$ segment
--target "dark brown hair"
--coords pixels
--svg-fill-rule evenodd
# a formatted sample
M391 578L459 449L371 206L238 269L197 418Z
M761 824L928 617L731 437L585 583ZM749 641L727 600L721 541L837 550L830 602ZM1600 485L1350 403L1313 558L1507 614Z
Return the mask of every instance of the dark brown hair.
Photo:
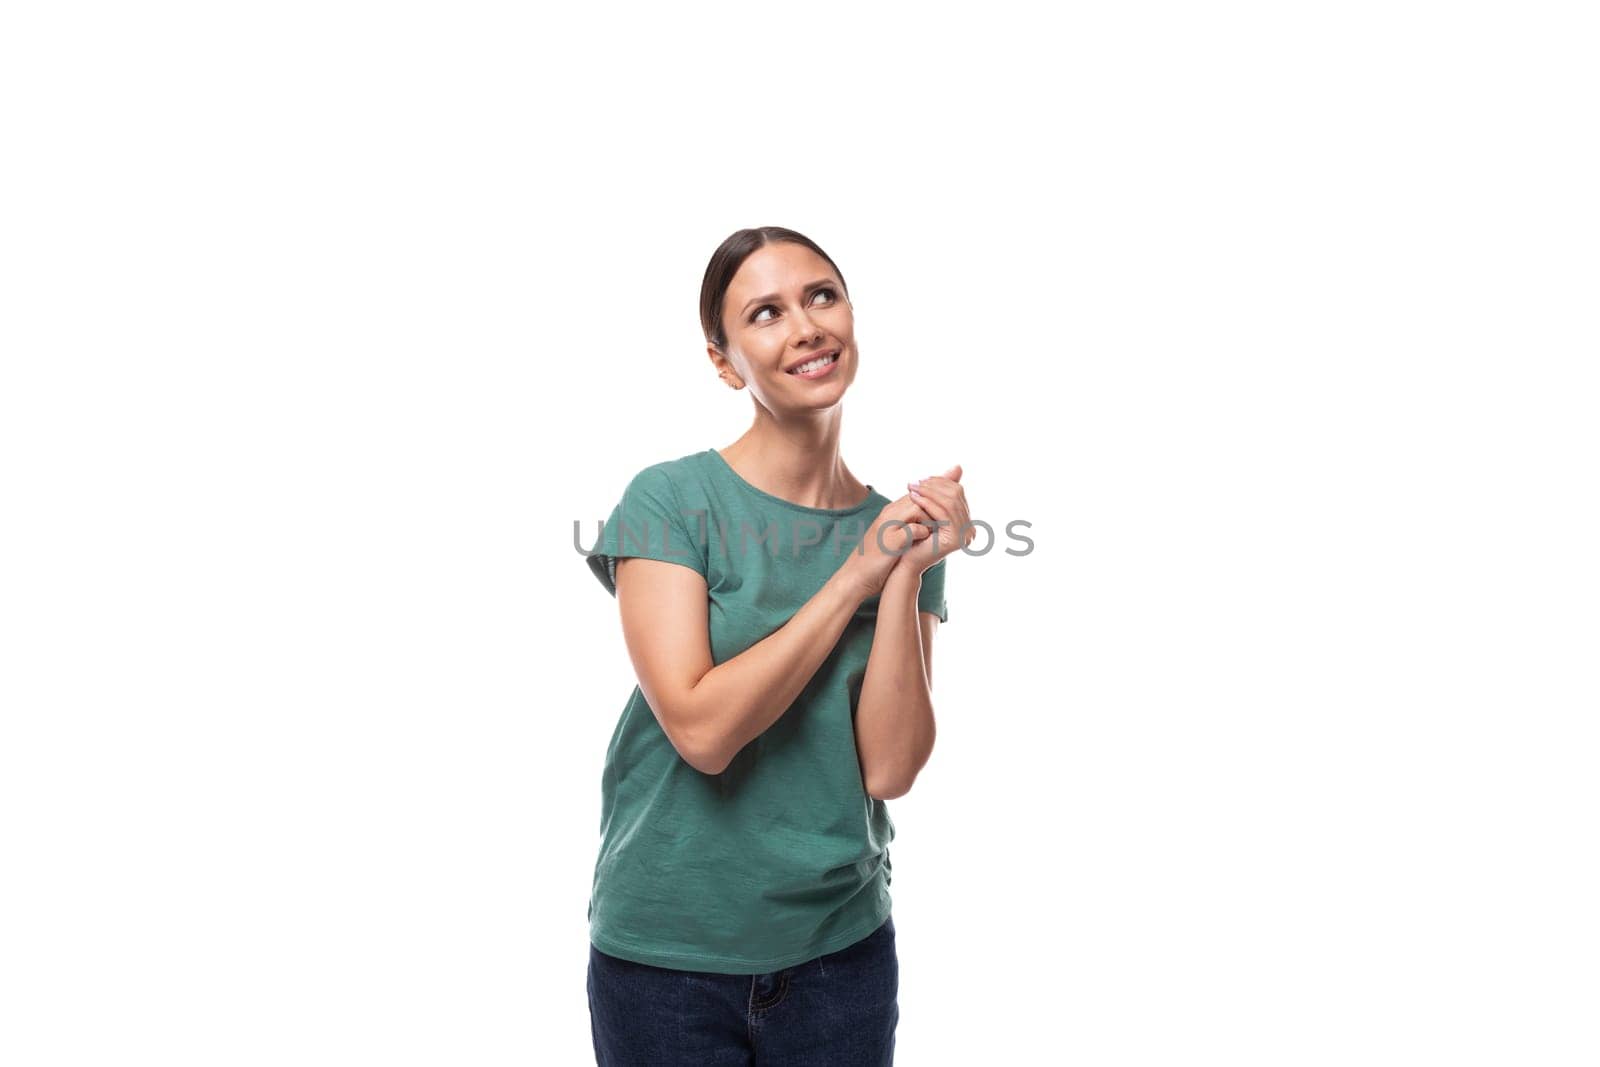
M726 292L732 279L746 258L757 249L771 243L786 242L798 244L810 249L826 261L838 277L847 300L849 295L842 273L829 255L810 238L788 228L768 226L738 230L723 241L712 255L704 275L700 299L700 317L705 338L720 350L725 350L727 337L722 310Z

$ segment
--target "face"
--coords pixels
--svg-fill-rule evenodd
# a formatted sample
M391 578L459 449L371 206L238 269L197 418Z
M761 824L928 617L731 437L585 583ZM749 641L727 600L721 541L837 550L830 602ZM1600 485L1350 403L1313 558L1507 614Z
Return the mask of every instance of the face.
M855 376L858 360L853 334L853 312L837 276L825 259L803 245L781 242L763 246L745 258L724 296L723 313L727 343L725 355L710 347L711 359L726 380L747 386L768 411L819 410L836 405ZM807 374L794 373L801 366L823 355L837 355L831 367Z

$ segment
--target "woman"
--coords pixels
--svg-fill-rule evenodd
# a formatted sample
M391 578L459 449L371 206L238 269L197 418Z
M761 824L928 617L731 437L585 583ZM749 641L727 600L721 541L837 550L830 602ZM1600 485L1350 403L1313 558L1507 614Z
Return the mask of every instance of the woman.
M736 443L651 464L631 479L587 563L619 604L624 637L638 679L609 745L602 780L602 839L589 906L591 945L587 985L597 1061L602 1064L741 1064L766 1060L841 1065L892 1063L899 973L889 895L891 823L884 801L907 792L935 743L930 688L933 633L945 618L944 557L973 539L959 466L914 484L895 501L854 477L839 454L843 398L860 367L847 288L834 262L811 240L785 228L736 231L713 254L702 284L701 317L710 359L723 383L751 393L755 421Z

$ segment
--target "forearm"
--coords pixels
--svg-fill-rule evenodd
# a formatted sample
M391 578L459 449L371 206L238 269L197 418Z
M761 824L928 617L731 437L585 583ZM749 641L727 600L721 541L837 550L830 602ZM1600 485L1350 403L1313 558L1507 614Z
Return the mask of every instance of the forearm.
M926 675L917 607L921 574L896 567L881 594L873 641L857 709L855 730L864 783L870 795L887 798L908 792L912 782L930 757L935 738L935 724L929 683Z
M686 732L694 739L702 767L719 774L742 748L776 722L794 702L836 645L866 595L848 570L842 567L780 629L706 673L693 687L686 702Z

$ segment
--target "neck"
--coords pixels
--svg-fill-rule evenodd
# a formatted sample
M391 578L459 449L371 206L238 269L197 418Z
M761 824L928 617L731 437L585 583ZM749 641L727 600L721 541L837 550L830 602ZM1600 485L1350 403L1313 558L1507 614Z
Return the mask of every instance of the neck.
M723 457L746 481L771 494L805 507L844 508L860 503L867 490L849 471L839 453L841 410L837 407L825 412L808 413L802 418L778 420L762 409L752 427L734 443L719 451Z

